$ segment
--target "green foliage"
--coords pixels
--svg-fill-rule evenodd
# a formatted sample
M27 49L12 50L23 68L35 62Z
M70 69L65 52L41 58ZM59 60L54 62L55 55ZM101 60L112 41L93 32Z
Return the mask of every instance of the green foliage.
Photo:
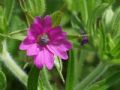
M74 61L74 53L71 49L70 54L70 56L68 65L67 72L66 85L66 90L73 90L74 84L74 64L75 66ZM72 72L72 73L71 74L71 72Z
M31 69L30 73L29 74L28 81L27 90L37 90L38 88L38 84L39 74L40 70L35 67L37 66L33 66Z
M119 85L120 81L119 77L120 75L119 69L120 69L120 6L120 0L16 0L0 0L0 58L0 64L2 71L0 71L0 90L24 90L24 88L28 90L110 90L108 89L114 90L118 90L120 89ZM37 16L43 17L49 13L52 18L52 22L53 28L61 24L63 31L67 32L67 38L71 41L73 45L73 49L68 53L69 59L68 61L63 61L55 56L55 66L50 72L44 68L41 71L34 66L29 71L33 59L27 56L26 56L25 52L18 49L21 42L25 38L27 33L27 29L30 25L36 15ZM84 45L81 44L84 36L88 36L88 43ZM3 40L9 41L7 46L5 43L2 45ZM29 79L24 71L29 72ZM6 77L8 78L8 82L6 82ZM114 69L110 71L110 67ZM10 70L11 72L8 72L6 69ZM12 87L13 83L16 87ZM118 69L112 66L119 67ZM17 79L12 76L15 75ZM7 52L7 47L9 49ZM15 57L16 61L13 59ZM24 70L22 69L24 66ZM12 71L13 75L11 75ZM20 87L19 89L19 85L21 85ZM22 83L23 85L19 84ZM2 73L5 72L5 76L4 73Z
M41 77L40 77L43 82L44 88L47 90L52 90L53 88L49 80L50 80L48 72L45 68L43 68L40 73L41 75Z
M13 18L13 12L15 4L15 0L4 0L4 17L6 21L7 19L7 23L9 26L12 16Z
M38 82L39 86L38 84L38 90L44 90L44 86L42 80L40 78Z
M51 18L52 16L52 21L53 27L58 26L60 24L63 13L61 11L57 11L53 13L52 12Z
M28 15L32 16L30 15L35 16L40 16L44 14L46 8L45 4L45 0L27 0L22 2L20 1L21 2L21 6L24 11L29 13L28 14ZM22 6L22 4L23 4L23 5Z
M2 52L3 46L2 48L2 43L1 43L0 44L0 52ZM2 38L3 39L1 36L0 41L0 42L2 42Z
M4 73L0 70L0 90L5 90L7 82L6 84L6 77Z
M72 11L79 11L80 4L80 0L73 0L75 1L71 0L65 0L68 6L68 9Z
M106 43L105 45L106 41L105 32L103 26L101 24L102 22L101 21L103 13L104 13L108 6L108 4L103 4L99 6L93 11L94 13L93 15L92 13L88 21L87 30L89 34L90 32L91 37L90 35L90 43L95 45L93 45L96 49L100 50L98 51L99 57L103 57L103 56L106 51L105 49L108 49L104 47L106 47Z
M98 90L99 87L99 90L108 90L108 88L109 88L115 84L120 83L120 78L119 80L120 72L116 72L114 73L108 77L98 82L97 82L88 88L87 90Z
M0 7L0 21L1 25L0 29L0 33L5 33L6 32L6 28L7 24L5 20L3 7L1 5Z
M72 27L77 30L81 29L84 30L83 24L79 18L76 13L72 15L71 20Z

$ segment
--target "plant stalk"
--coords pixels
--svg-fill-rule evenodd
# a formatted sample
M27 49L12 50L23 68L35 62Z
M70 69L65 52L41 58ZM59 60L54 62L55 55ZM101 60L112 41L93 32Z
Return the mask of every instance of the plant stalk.
M4 40L3 45L3 51L0 55L0 57L3 62L8 69L18 78L21 82L22 83L26 86L27 86L27 81L28 77L26 73L20 68L12 58L8 52L7 49L6 43Z

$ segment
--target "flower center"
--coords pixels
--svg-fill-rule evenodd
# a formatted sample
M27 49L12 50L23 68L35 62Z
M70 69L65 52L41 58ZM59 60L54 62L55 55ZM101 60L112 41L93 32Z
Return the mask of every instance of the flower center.
M49 38L47 34L43 34L45 35L39 35L37 38L37 43L41 45L45 45L48 44L49 40Z

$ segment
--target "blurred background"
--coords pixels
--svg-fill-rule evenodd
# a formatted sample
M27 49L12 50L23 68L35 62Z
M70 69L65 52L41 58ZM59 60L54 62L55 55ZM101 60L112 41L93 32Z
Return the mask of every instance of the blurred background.
M60 24L63 28L64 31L68 33L68 38L71 42L73 45L73 57L74 63L72 60L71 63L73 63L74 68L70 71L75 74L74 75L74 80L71 76L71 83L73 79L74 81L74 85L76 85L86 77L91 72L97 67L101 59L98 53L98 49L101 44L102 43L98 43L97 39L95 37L93 38L97 41L92 42L90 37L90 40L87 25L88 20L92 14L94 18L95 9L97 11L96 7L103 5L103 4L107 4L112 8L112 12L113 12L119 8L120 2L120 0L45 0L46 6L44 14L41 14L42 16L49 15L57 11L61 11L62 12L62 16ZM16 40L10 39L6 40L8 41L8 50L11 55L15 60L16 63L28 74L31 68L33 61L31 57L26 56L25 51L23 51L19 50L19 46L21 42L20 40L26 35L26 32L24 32L21 34L14 35L14 38L18 38ZM10 19L10 21L9 25L7 29L7 33L10 33L14 31L27 29L26 28L28 27L28 23L27 23L25 14L21 8L19 1L20 0L15 0L13 9L13 13ZM116 75L107 79L105 79L114 73L115 73L120 71L120 67L119 64L115 65L114 65L106 71L103 75L98 78L96 82L100 80L107 80L107 82L103 84L110 86L106 89L99 89L99 87L102 87L103 83L98 87L95 89L87 89L90 90L120 90L120 81L119 79L120 73L117 74L117 77ZM9 70L3 63L4 62L0 61L0 68L5 74L7 82L6 89L4 90L26 90L26 88ZM56 68L54 68L50 71L46 70L49 80L54 90L65 90L65 86L67 85L63 83ZM65 80L67 80L67 76L69 60L67 61L63 61L62 64L62 73ZM0 0L0 15L2 15L2 8L5 8L10 12L9 7L6 8L6 5L9 6L9 0ZM100 18L97 18L96 23L100 27L99 22L101 19L101 17L104 17L104 13ZM0 33L3 33L2 29L4 25L3 26L3 21L0 25ZM1 42L4 38L0 36L0 40ZM43 73L40 73L40 77L42 77ZM27 0L23 0L24 3ZM108 16L112 14L110 12ZM70 53L68 51L68 53L70 57ZM43 82L44 86L46 85ZM86 9L85 7L87 7L87 11ZM7 13L6 16L4 17L7 17Z

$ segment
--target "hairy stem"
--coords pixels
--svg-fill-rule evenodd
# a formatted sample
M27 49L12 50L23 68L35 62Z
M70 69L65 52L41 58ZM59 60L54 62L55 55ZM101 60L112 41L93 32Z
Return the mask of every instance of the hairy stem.
M26 73L18 66L10 55L7 50L6 42L4 40L3 45L3 51L0 55L0 57L3 62L8 69L18 78L21 82L22 83L26 86L27 86L27 81L28 77Z

